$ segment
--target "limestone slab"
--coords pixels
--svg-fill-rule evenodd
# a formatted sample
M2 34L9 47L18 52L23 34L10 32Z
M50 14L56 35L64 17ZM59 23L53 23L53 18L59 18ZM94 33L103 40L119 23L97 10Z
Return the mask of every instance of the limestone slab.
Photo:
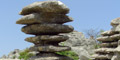
M96 49L95 52L98 53L112 53L116 50L113 48L98 48L100 49Z
M37 13L36 12L38 13L45 12L55 13L62 14L67 14L69 11L69 9L66 5L59 1L43 1L41 2L36 2L25 7L24 7L20 13L21 15L25 15L33 13Z
M92 58L104 60L104 59L108 60L106 59L111 59L113 55L106 54L102 55L99 54L95 54L91 56L94 57Z
M101 43L100 46L103 47L108 47L117 46L118 44L118 42L112 42L108 43Z
M70 38L68 36L58 35L38 35L40 36L30 37L26 38L25 40L32 43L42 43L43 41L50 42L55 42L53 41L60 42L65 41Z
M29 60L74 60L71 58L66 56L62 56L54 53L43 53L37 56L34 56L28 59Z
M120 33L115 31L109 30L111 31L106 31L100 34L103 36L111 36L112 35Z
M120 38L120 34L114 34L116 35L106 36L105 36L97 38L98 41L112 41L119 40Z
M119 25L120 23L120 17L115 19L114 18L111 22L111 25Z
M55 52L66 51L71 50L71 48L66 46L57 46L50 45L46 46L35 46L30 48L31 51L35 51L44 52Z
M52 23L61 24L72 21L74 20L70 17L66 15L62 14L57 14L43 13L31 13L33 14L26 15L19 19L16 23L19 24L35 24L48 23Z
M61 33L68 33L73 31L75 29L73 27L68 25L54 24L33 24L35 25L24 26L22 29L23 32L27 34L35 34L39 35L44 34L42 35L46 34L49 35Z

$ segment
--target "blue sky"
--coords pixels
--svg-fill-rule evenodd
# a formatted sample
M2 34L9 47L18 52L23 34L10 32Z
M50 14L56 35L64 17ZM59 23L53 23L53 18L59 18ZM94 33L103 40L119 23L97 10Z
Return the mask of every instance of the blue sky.
M76 30L80 32L84 32L84 30L93 28L98 29L110 30L111 28L110 24L111 20L115 18L120 17L120 0L59 0L61 1L67 5L70 9L70 13L68 15L74 18L74 21L70 23L68 23L68 25L72 25L75 29ZM27 47L31 46L31 43L29 43L23 40L27 37L30 37L30 35L24 34L21 30L22 25L19 25L15 24L18 19L22 17L18 14L22 9L23 7L32 3L36 1L46 1L44 0L1 0L0 3L0 20L1 18L0 23L0 56L3 56L1 55L6 54L15 49L23 49Z

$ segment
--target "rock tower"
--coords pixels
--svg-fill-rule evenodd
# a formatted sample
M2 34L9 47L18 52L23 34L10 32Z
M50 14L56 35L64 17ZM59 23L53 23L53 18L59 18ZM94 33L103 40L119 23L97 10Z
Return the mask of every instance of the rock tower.
M103 36L96 39L101 42L100 46L102 47L100 48L95 50L95 53L97 54L93 55L93 57L94 59L92 60L120 60L120 18L118 18L111 21L111 23L112 29L110 31L106 31L101 34Z
M34 43L34 46L30 48L30 51L35 51L39 52L39 53L27 60L74 60L68 57L56 54L55 52L66 51L71 50L71 48L66 46L60 46L57 44L63 41L66 41L69 37L67 36L59 35L59 33L69 33L73 31L74 29L73 27L68 25L64 25L64 23L73 21L73 19L65 14L69 13L69 8L62 3L63 2L57 1L44 1L40 2L36 2L25 7L24 7L20 13L20 15L22 15L24 16L15 23L20 24L27 25L21 28L22 32L26 33L27 34L31 34L36 36L26 38L25 40L29 42Z

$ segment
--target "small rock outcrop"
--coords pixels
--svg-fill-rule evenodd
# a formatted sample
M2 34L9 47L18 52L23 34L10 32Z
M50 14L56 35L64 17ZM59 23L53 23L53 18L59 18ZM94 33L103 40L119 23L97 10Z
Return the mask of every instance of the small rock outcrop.
M18 54L22 51L18 49L14 49L16 50L10 52L8 55L4 55L1 57L0 58L1 59L18 59L20 55Z
M113 28L109 31L106 31L101 34L103 36L96 39L101 42L103 43L100 44L101 48L95 50L95 53L97 54L93 55L93 57L94 59L92 60L120 60L120 18L118 18L113 20L112 19L111 24Z
M92 54L94 54L95 47L97 44L95 39L86 38L84 34L82 32L74 31L73 32L65 34L61 34L63 35L71 37L67 40L59 44L62 45L63 45L71 47L72 51L73 51L79 56L79 60L89 60L90 59Z
M22 32L26 33L27 34L31 34L36 36L26 38L25 40L29 42L34 43L34 46L30 48L30 51L35 51L39 52L39 53L27 60L74 60L69 57L64 56L56 54L55 52L66 51L71 50L71 48L67 46L59 46L58 42L59 43L63 41L65 41L69 38L68 36L60 35L58 34L63 33L69 33L73 31L74 29L73 27L68 25L64 25L64 23L69 22L73 20L72 18L66 15L69 11L69 8L62 3L63 2L57 1L45 1L41 2L36 2L25 7L24 7L20 13L20 15L22 15L24 16L15 23L20 24L27 25L22 28Z

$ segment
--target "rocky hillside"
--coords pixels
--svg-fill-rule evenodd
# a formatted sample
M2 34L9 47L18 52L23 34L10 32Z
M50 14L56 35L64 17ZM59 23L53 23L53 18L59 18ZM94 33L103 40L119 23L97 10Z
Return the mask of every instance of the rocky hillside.
M78 60L89 60L91 56L94 52L93 52L95 48L96 43L95 39L89 39L85 37L83 33L75 31L74 32L67 34L61 34L64 35L71 37L69 38L70 39L64 42L60 43L60 45L70 46L72 48L72 52L73 51L77 54L78 54L80 59ZM18 49L15 49L15 50L11 52L6 56L5 55L0 58L8 58L6 59L11 58L11 59L14 58L18 58L19 56L18 52L19 53L22 51Z

